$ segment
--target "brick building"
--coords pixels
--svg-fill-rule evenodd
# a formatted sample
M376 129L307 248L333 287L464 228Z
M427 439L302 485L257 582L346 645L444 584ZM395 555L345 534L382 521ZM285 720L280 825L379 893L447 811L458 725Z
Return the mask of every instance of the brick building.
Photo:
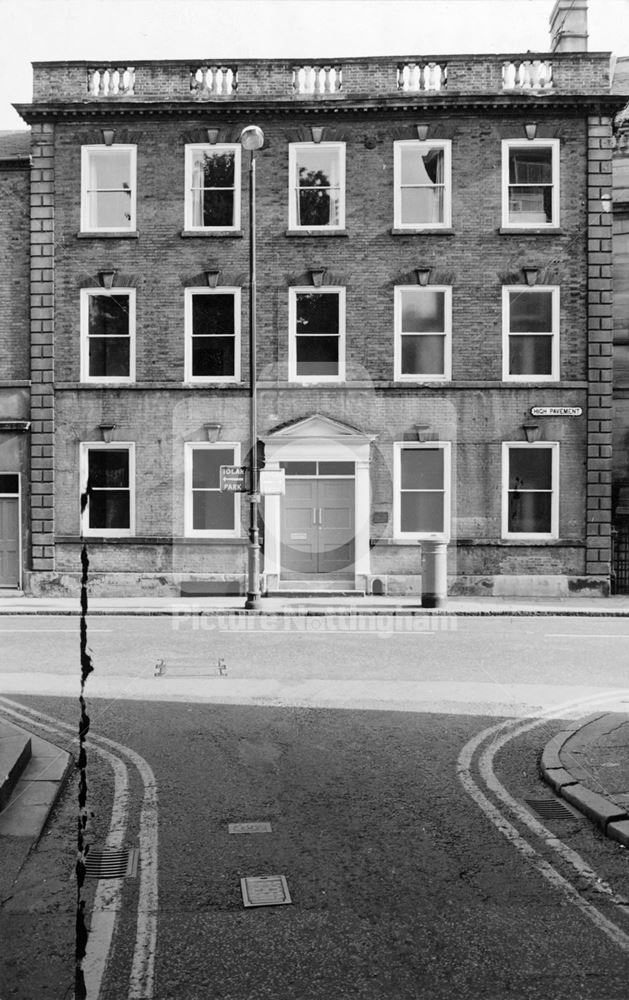
M30 228L31 307L30 510L23 504L24 580L31 593L77 588L81 534L89 540L94 593L178 593L196 583L205 591L242 591L247 570L247 496L220 491L219 468L249 462L249 154L240 147L243 126L260 126L265 143L257 154L257 357L259 454L265 469L284 469L286 493L261 497L263 591L318 589L410 593L420 590L421 545L447 542L450 593L538 594L607 593L610 573L612 319L611 218L604 203L611 190L612 118L623 102L611 92L610 54L586 52L585 3L559 0L551 18L552 52L539 54L364 58L307 63L269 59L237 62L35 63L33 103L17 107L31 129ZM90 500L82 522L79 500L89 481Z
M0 356L2 360L0 372L0 587L17 588L21 586L23 559L28 557L30 541L29 443L28 439L30 367L29 340L29 193L30 173L29 168L30 138L27 132L15 133L0 132Z
M613 414L612 526L614 542L613 587L618 593L629 593L629 104L616 116L615 125L613 169L613 325L614 329ZM617 60L614 76L614 88L620 93L629 93L629 55Z

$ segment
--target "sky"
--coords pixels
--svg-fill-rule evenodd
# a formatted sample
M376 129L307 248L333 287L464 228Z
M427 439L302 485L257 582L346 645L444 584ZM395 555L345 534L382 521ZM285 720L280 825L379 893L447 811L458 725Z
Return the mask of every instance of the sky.
M503 52L549 51L548 21L555 0L0 0L0 130L25 128L11 104L31 101L32 75L30 62L40 60L105 60L130 62L141 59L233 59L287 57L330 57L370 55L428 55ZM589 0L589 49L629 56L629 0Z

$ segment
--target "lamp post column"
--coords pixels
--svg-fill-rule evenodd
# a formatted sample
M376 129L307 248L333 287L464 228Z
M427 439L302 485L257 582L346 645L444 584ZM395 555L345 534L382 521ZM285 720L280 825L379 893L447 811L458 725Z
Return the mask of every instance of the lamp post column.
M250 381L250 438L251 442L250 477L250 514L247 587L245 609L254 610L260 607L260 551L258 521L259 493L257 421L257 356L256 303L257 289L256 266L256 168L255 151L262 146L264 139L262 131L254 125L244 129L241 135L242 146L250 151L249 188L250 227L249 260L249 341Z

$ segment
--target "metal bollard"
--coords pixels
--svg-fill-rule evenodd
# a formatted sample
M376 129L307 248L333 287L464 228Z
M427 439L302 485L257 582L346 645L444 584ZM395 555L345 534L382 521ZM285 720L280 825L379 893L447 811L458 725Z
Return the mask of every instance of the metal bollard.
M447 597L447 542L422 542L422 607L431 608L439 608L445 604Z

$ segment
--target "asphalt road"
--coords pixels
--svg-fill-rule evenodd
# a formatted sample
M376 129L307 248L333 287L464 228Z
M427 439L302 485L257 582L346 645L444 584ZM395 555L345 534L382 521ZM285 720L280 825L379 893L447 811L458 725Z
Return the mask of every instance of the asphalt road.
M586 820L572 812L545 824L548 835L538 836L487 787L480 752L491 743L491 729L508 717L536 716L541 705L627 689L624 622L550 619L458 621L456 628L423 635L257 634L173 628L169 622L99 618L90 637L96 669L87 686L94 742L104 737L141 755L155 774L158 792L158 905L154 987L146 1000L257 1000L261 998L408 1000L552 998L558 1000L625 999L629 954L629 908L618 895L627 889L626 851L598 835ZM72 955L64 970L63 951L72 926L73 794L70 787L52 829L57 831L31 859L12 905L15 926L38 928L24 939L20 961L4 969L3 1000L67 996ZM74 726L78 719L77 702L63 695L78 669L77 634L43 631L72 624L44 619L28 622L28 632L10 632L24 620L2 619L3 678L13 682L12 658L19 656L24 689L7 693L12 700ZM539 749L565 722L553 717L537 729L511 734L494 759L495 775L524 812L527 799L550 796L536 774ZM140 997L128 988L143 894L140 878L126 880L118 929L99 1000ZM90 832L96 847L104 841L114 800L108 765L92 751L89 764ZM239 879L259 875L285 875L292 902L286 905L244 909ZM142 781L133 773L127 841L131 847L139 842ZM270 822L271 833L232 835L228 822ZM66 874L53 893L41 875L53 856ZM132 682L132 692L92 694L98 673L113 685ZM32 677L61 687L56 696L28 686ZM559 843L583 859L581 871L556 851ZM208 672L220 656L226 661L227 677ZM40 972L44 955L57 954L46 976ZM156 678L151 669L160 657L167 671ZM460 764L472 739L469 770ZM378 695L394 707L372 707ZM517 704L518 712L501 712L505 704ZM180 676L190 669L207 677ZM569 711L587 714L585 704Z

